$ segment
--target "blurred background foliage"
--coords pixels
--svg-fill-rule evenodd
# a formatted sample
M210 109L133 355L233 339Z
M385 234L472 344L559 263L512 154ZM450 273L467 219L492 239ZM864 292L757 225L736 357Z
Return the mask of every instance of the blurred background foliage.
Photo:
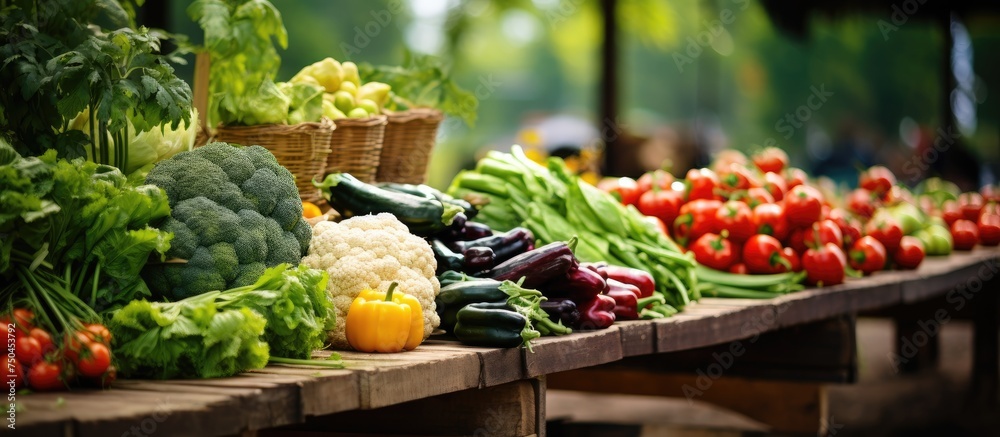
M690 166L704 164L711 154L726 147L748 150L771 139L790 153L794 164L844 181L855 166L884 163L904 175L903 165L934 141L942 121L941 60L946 39L935 22L911 20L885 33L879 22L892 23L891 11L811 17L807 34L799 39L777 28L757 0L618 0L617 13L620 31L619 120L600 122L598 118L599 56L603 33L598 0L375 0L363 2L275 1L288 30L289 48L282 52L281 80L290 78L298 69L324 57L384 64L400 63L405 49L438 55L452 62L457 81L480 98L478 122L472 129L455 120L445 121L431 166L430 184L441 187L462 167L471 165L483 150L508 147L516 142L549 149L601 135L627 134L638 151L632 159L642 168L655 168L666 162L680 175ZM981 171L978 183L991 182L1000 156L1000 99L990 94L1000 90L1000 57L995 55L1000 35L997 17L966 17L957 30L967 30L969 50L956 50L973 69L960 119L963 149ZM199 39L198 30L184 12L188 2L169 2L168 30ZM819 87L832 94L817 108L801 110ZM564 122L549 130L539 127L553 117L583 121L582 125ZM789 115L804 122L797 129L780 122ZM190 78L191 64L180 72Z

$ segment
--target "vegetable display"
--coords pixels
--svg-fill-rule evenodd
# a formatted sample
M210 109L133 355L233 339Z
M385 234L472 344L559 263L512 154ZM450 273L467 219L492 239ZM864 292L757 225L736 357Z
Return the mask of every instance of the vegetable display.
M116 342L121 374L126 376L162 379L199 377L204 378L228 376L251 369L260 368L269 362L318 365L340 367L338 362L307 361L313 350L322 347L325 334L333 319L332 304L325 292L327 274L301 266L296 268L283 264L268 269L254 284L224 291L213 291L174 302L153 302L138 300L113 313L109 326Z
M335 305L336 325L329 332L329 341L334 348L345 349L351 348L345 335L347 315L353 301L363 290L368 289L380 291L385 290L394 282L398 283L398 291L413 296L419 301L422 311L423 335L421 340L426 339L440 323L434 301L440 290L439 282L435 276L436 264L433 252L427 242L421 238L411 234L405 225L390 214L384 213L375 215L356 216L338 223L327 221L318 223L312 230L313 236L308 252L301 262L305 266L326 271L330 275L327 290Z
M268 150L259 146L243 147L221 143L213 143L159 162L148 174L145 182L158 186L166 192L172 213L161 225L162 230L174 233L172 245L166 254L167 260L148 264L142 273L153 291L162 296L177 300L206 292L250 285L257 281L268 267L284 263L297 264L308 248L312 233L303 216L302 204L292 174L279 164Z

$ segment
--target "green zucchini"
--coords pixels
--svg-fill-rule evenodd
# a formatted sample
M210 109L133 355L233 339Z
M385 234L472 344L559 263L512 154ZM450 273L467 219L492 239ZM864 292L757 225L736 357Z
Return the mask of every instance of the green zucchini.
M527 343L532 339L540 336L539 332L532 329L528 319L522 315L509 309L505 302L496 302L492 303L485 303L471 304L459 310L454 331L457 338L465 344L492 347L513 347Z
M349 174L343 173L330 173L323 182L313 184L320 189L332 207L346 217L371 214L386 213L392 214L409 228L412 232L424 235L442 230L451 225L456 215L464 211L461 207L436 200L401 192L386 190L360 181Z
M489 279L476 279L467 281L454 283L442 288L435 300L436 309L441 319L440 327L448 331L452 331L457 323L457 313L470 304L488 302L505 302L509 296L500 289L501 282Z

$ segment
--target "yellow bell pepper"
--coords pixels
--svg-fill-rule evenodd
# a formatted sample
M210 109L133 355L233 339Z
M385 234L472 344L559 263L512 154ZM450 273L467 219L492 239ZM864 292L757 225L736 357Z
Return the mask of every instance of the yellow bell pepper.
M394 281L385 293L369 289L363 290L353 301L348 311L345 332L349 344L356 350L363 352L374 352L393 353L416 348L423 340L423 331L424 327L422 310L419 301L413 296L400 292L394 292L398 284Z

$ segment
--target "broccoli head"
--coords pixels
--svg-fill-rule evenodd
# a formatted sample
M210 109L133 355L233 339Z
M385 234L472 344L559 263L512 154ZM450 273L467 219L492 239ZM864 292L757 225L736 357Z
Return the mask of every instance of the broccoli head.
M149 264L143 272L154 293L174 300L214 290L220 290L253 284L267 268L282 263L298 264L302 256L307 252L312 234L308 225L302 217L302 207L293 175L279 163L267 149L259 146L244 147L222 143L214 143L172 156L158 163L148 174L146 182L164 188L173 212L160 227L175 234L166 262Z

